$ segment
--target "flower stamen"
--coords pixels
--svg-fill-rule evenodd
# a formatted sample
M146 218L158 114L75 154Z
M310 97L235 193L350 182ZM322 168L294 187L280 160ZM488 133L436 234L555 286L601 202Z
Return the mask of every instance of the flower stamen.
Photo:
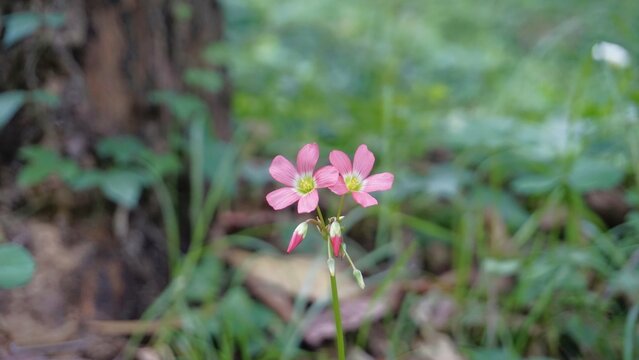
M362 182L359 176L356 174L350 173L352 174L348 174L344 177L344 181L346 186L349 191L354 192L360 191L362 187Z
M295 188L300 194L305 195L309 193L315 189L316 185L314 178L310 175L305 175L300 177L299 177L296 182Z

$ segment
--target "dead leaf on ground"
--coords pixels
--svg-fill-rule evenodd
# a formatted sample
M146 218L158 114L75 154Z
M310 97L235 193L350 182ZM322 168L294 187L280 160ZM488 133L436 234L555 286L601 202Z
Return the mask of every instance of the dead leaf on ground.
M347 299L341 302L340 306L343 328L345 332L359 329L363 323L375 321L381 318L394 309L399 302L401 297L401 292L397 286L374 300L371 295L367 294L354 298ZM325 340L334 338L335 334L335 324L332 309L329 305L317 317L312 320L305 330L304 334L304 338L307 343L312 346L318 346Z
M358 347L352 347L348 352L347 359L350 360L374 360L374 358L362 349Z
M289 296L281 289L271 284L266 283L254 278L249 277L246 280L247 287L251 293L263 303L275 311L281 318L287 322L291 320L291 316L293 312L293 302L290 296Z
M414 353L418 359L427 360L463 360L464 358L458 351L453 342L448 335L436 332L432 332L426 341L421 342L415 350Z
M305 294L311 301L324 300L330 298L330 282L327 265L324 259L319 259L301 255L278 256L253 253L241 250L229 250L224 257L234 266L246 272L249 279L271 285L282 290L291 296L296 297L301 294ZM347 299L361 292L349 270L338 271L337 280L340 299Z
M456 310L456 302L449 296L437 289L432 289L419 299L411 310L412 319L417 325L434 329L439 330L447 329L450 325L450 321L455 314Z
M34 222L28 226L28 245L34 257L36 264L36 270L30 283L24 287L4 293L1 298L5 305L2 310L2 327L10 332L12 341L23 346L45 343L53 343L67 340L74 335L78 327L79 315L77 309L68 300L70 295L65 292L67 283L89 250L88 246L83 244L70 248L65 245L57 227L47 224Z
M607 223L611 227L618 225L624 222L625 217L630 210L631 209L625 198L624 193L621 189L612 189L608 190L600 190L592 191L586 194L585 197L587 205Z
M138 349L136 353L136 359L139 360L162 360L162 358L160 354L154 349L149 347L143 347L139 349Z
M510 236L504 219L500 213L492 206L484 211L484 224L488 237L488 243L493 254L510 255L516 253L516 250Z

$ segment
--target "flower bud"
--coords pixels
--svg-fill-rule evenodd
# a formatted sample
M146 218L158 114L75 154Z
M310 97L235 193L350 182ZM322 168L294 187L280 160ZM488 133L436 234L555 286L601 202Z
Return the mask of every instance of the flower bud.
M335 262L333 258L329 258L327 261L327 263L329 270L331 276L335 276Z
M334 256L338 256L339 255L340 247L342 243L341 226L336 220L335 222L332 222L329 231L330 238L333 250Z
M353 271L353 275L355 278L360 288L363 289L365 288L365 285L361 271L357 269L354 269Z
M287 253L289 253L300 244L305 237L307 232L308 228L307 222L306 221L299 224L294 231L288 246Z

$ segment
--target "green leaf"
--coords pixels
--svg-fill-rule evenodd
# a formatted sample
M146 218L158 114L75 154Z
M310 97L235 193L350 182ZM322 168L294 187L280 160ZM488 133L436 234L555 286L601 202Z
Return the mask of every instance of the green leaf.
M221 330L236 340L251 339L250 344L246 344L248 353L255 355L249 358L256 358L257 353L267 345L266 341L259 335L263 333L264 329L271 328L278 323L278 319L271 310L253 300L243 288L239 287L235 287L228 290L219 304L218 321L211 322L211 328L212 332ZM217 326L223 325L222 330Z
M99 170L86 170L82 171L72 178L68 179L69 185L72 189L79 191L86 190L96 187L100 185L104 177L104 173Z
M568 179L569 184L576 190L582 192L603 189L608 189L616 186L622 181L625 174L623 170L610 162L598 159L588 158L580 158L575 163L569 174Z
M65 24L65 19L66 21L65 15L62 13L48 13L43 15L44 24L49 27L54 28L59 28Z
M50 176L55 175L59 175L63 180L68 181L72 179L80 173L78 166L71 160L61 158L56 152L39 146L34 146L21 149L21 156L28 162L21 170L18 176L18 184L22 187L28 187L33 186L43 181Z
M469 199L471 204L484 208L495 208L501 214L508 225L514 227L520 226L529 216L527 212L510 193L496 190L491 188L480 186L475 186Z
M237 177L236 170L231 166L227 167L229 157L233 157L237 155L237 150L234 144L217 140L209 134L205 136L204 153L205 160L203 170L207 179L213 182L218 182L216 186L223 184L225 193L228 194L232 194L236 188L236 181L221 181L222 178L226 177L227 179Z
M4 17L5 21L5 34L2 40L5 47L5 49L30 36L40 29L43 26L47 26L53 28L58 28L65 24L65 16L61 13L48 13L44 14L33 12L15 12Z
M150 101L154 103L165 105L175 117L184 122L192 120L195 116L209 116L209 110L206 103L196 96L180 94L172 91L155 91L150 96Z
M596 321L592 321L585 316L578 316L575 314L567 314L568 319L563 319L562 324L566 333L570 334L572 339L574 339L580 346L580 348L587 349L592 349L602 334L602 326Z
M547 193L559 184L559 178L555 176L543 175L525 175L515 179L512 183L512 187L515 192L524 195L539 195Z
M508 349L496 349L485 348L481 349L473 350L470 353L470 359L473 360L518 360L521 358L516 354Z
M42 20L39 14L32 12L18 12L5 16L5 34L3 38L3 43L6 49L7 48L31 35L39 29L42 24Z
M128 164L151 151L139 140L132 136L119 136L117 137L110 137L100 141L97 147L97 152L100 157L107 158L111 158L118 163L123 164Z
M191 5L185 2L181 1L174 1L172 4L172 12L174 17L179 21L183 21L183 22L187 21L192 18L193 13L193 9Z
M186 71L184 75L184 82L192 86L198 87L204 90L214 93L218 91L222 88L222 80L217 72L213 70L209 69L201 69L191 68Z
M137 171L130 170L114 169L105 173L101 183L101 189L106 197L118 204L130 208L135 207L138 203L143 187L148 184L150 179Z
M232 57L229 47L218 42L210 45L206 47L202 53L202 58L208 63L212 65L216 65L227 64L231 61Z
M191 281L187 287L185 295L190 301L205 302L214 299L219 294L224 274L224 269L219 259L207 252L204 257L193 274Z
M0 93L0 129L2 129L13 117L18 110L22 107L25 102L25 92L21 91L10 91L8 92Z
M462 169L453 166L445 165L436 165L431 168L424 180L425 190L428 194L435 197L444 199L451 198L458 195L461 191L464 185L468 183L471 177ZM423 191L421 185L419 191ZM423 177L419 176L418 179Z
M639 287L639 272L635 269L624 269L614 274L610 280L610 286L614 294L624 294L627 296L636 300L638 297L636 289Z
M44 90L33 90L29 95L31 101L45 105L51 107L58 107L60 104L60 99L58 95L49 92Z
M167 154L158 154L151 152L143 155L144 161L154 176L162 177L168 174L174 174L178 172L181 168L179 160L177 156L171 153Z
M33 275L35 268L35 263L32 257L28 251L20 245L12 244L0 244L0 288L5 289L9 289L19 287L24 285L30 281Z
M485 258L482 263L482 269L485 273L498 276L507 276L516 274L520 268L520 261L516 259L507 259Z

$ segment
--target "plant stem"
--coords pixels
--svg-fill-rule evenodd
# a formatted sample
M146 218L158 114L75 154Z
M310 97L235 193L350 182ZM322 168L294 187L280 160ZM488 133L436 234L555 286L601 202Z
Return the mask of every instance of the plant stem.
M340 219L340 218L344 203L344 195L342 195L340 199L340 201L338 209L336 218L339 223Z
M203 168L204 164L204 135L206 130L203 119L198 118L193 120L189 127L189 160L190 164L189 169L190 191L189 212L189 216L191 228L195 228L198 220L198 216L202 208L202 200L204 197L204 172Z
M635 332L634 330L636 326L637 320L639 317L639 305L635 304L631 309L627 317L624 334L623 360L629 360L633 358L633 347L635 339Z
M356 268L354 264L354 263L347 252L345 247L345 243L344 245L343 241L341 245L342 251L344 255L347 259L354 271Z
M336 280L336 276L329 273L331 285L332 301L332 305L336 330L336 336L338 355L338 360L345 360L345 354L344 337L343 333L338 293ZM326 224L323 215L319 206L317 206L317 212L321 225L321 236L327 240L328 258L332 257L330 245L331 247L330 239L326 231ZM340 204L340 212L342 206ZM338 220L339 218L339 211L338 213Z
M163 180L159 179L154 187L162 213L163 223L167 239L167 252L171 277L174 278L177 274L180 258L180 238L178 218L170 192Z
M318 206L316 210L317 210L317 213L322 226L322 235L324 235L324 231L326 227L326 224L321 210L319 206Z
M345 351L344 338L341 319L340 306L336 281L336 277L329 274L330 278L332 294L332 304L333 310L336 329L336 334L338 357L339 360L345 360Z

